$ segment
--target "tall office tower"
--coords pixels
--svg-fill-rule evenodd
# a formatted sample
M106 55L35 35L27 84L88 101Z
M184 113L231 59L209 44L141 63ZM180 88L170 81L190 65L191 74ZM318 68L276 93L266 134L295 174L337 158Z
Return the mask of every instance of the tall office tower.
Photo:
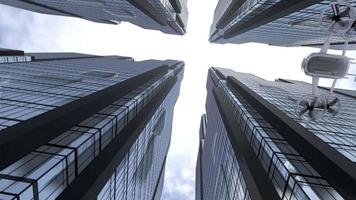
M36 12L47 14L81 18L100 23L117 24L123 21L131 23L146 29L160 30L165 33L172 34L177 34L181 35L185 34L187 26L188 14L187 4L186 0L69 0L65 1L47 0L0 0L0 4L3 4Z
M199 155L201 182L196 185L202 184L202 199L207 200L214 199L264 199L268 200L287 199L335 200L344 199L356 199L356 127L355 123L356 113L356 92L339 90L336 94L342 101L343 109L335 118L326 118L316 122L306 122L299 118L295 111L296 99L311 92L311 85L306 83L279 79L275 82L265 80L250 74L238 73L228 69L212 68L209 72L207 86L206 118L203 116L201 139ZM320 88L319 93L328 95L328 91Z
M162 61L152 60L136 62L132 58L116 56L98 56L70 53L33 53L26 54L20 51L1 49L0 54L1 83L0 100L0 200L15 199L25 200L58 199L159 199L162 191L166 156L170 144L172 121L174 106L178 96L183 73L184 63L171 60Z
M216 8L213 23L211 27L210 37L210 41L216 43L236 43L238 44L252 42L263 43L280 46L319 46L324 43L325 39L329 34L321 28L319 24L320 14L323 10L327 10L327 14L331 15L332 10L328 3L337 1L329 0L300 0L296 1L286 0L260 0L256 1L250 0L220 0ZM343 46L344 42L344 38L335 36L331 38L331 43L333 48L339 48ZM356 40L352 39L349 47L355 49ZM356 3L353 1L348 1L355 7ZM344 11L344 7L340 7L340 13ZM356 34L354 31L352 35Z
M201 119L200 129L199 138L199 145L198 156L196 164L196 176L195 193L196 197L194 198L197 200L202 200L203 198L203 194L204 188L203 190L202 173L202 152L206 135L206 131L207 121L206 115L203 115Z

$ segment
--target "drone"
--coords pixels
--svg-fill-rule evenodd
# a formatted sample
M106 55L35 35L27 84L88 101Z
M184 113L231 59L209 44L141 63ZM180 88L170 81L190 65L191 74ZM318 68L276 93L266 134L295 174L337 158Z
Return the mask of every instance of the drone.
M302 68L305 74L312 77L312 94L304 96L300 100L296 101L295 113L301 118L308 121L316 121L326 117L334 117L341 111L341 103L339 98L334 95L334 90L338 80L344 78L348 75L351 59L345 55L348 48L348 42L351 38L352 32L356 30L355 11L354 7L349 2L339 0L338 1L330 3L328 8L324 10L320 13L319 22L321 28L329 34L320 51L320 52L311 54L304 59L302 63ZM341 55L327 53L330 46L332 36L339 36L345 39L345 43ZM325 95L320 95L318 92L318 84L320 78L334 79L332 85L330 88L329 94Z

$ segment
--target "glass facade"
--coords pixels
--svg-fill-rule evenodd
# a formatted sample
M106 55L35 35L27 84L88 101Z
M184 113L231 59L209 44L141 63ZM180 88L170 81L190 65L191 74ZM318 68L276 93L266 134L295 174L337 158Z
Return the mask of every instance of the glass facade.
M7 84L2 84L0 107L0 123L1 129L12 126L16 124L34 117L46 112L87 96L93 93L129 79L139 74L152 69L156 67L148 62L146 67L144 63L136 63L129 60L122 60L119 58L110 58L96 57L98 58L74 59L66 59L62 60L58 59L38 62L12 63L1 64L0 75L0 82ZM100 65L102 70L120 74L119 77L114 77L106 78L91 76L87 76L87 73L98 69Z
M201 144L202 149L199 153L201 158L202 175L201 179L202 189L202 195L201 199L250 199L250 196L240 169L238 159L233 151L231 143L227 136L227 132L220 115L212 93L208 92L206 107L207 108L206 123L206 135L203 141L203 145ZM209 77L208 80L208 91L215 85L214 80Z
M184 34L186 29L188 13L186 2L182 2L178 1L182 9L178 10L173 7L169 0L147 0L143 2L139 1L132 1L94 0L77 0L63 1L43 0L39 0L33 3L31 2L26 2L18 0L0 0L0 4L4 4L29 10L42 13L67 16L78 17L96 22L114 24L121 21L126 21L147 29L159 30L166 33L173 34ZM159 16L163 22L158 22L155 16Z
M0 199L35 199L56 199L88 167L115 138L120 138L122 131L153 98L165 87L172 76L178 75L178 81L171 90L124 157L110 179L98 194L97 199L151 199L155 197L165 163L165 158L169 148L173 110L179 91L179 83L182 79L182 64L178 64L166 73L152 77L140 86L65 132L4 169L0 171ZM10 76L5 80L11 84L3 84L0 109L2 109L3 129L13 126L26 120L81 98L119 82L130 78L165 63L169 66L175 62L169 61L149 61L135 62L131 59L121 59L121 57L97 57L99 58L62 59L54 59L50 61L41 61L25 63L1 64L1 69ZM103 76L103 73L99 73L82 74L95 69L101 69L107 73L118 74L115 76Z
M236 35L228 39L219 39L215 42L231 43L235 43L239 44L243 43L254 42L263 43L280 46L320 45L324 43L329 33L325 32L319 25L319 16L322 11L330 8L329 4L334 1L326 0L301 9L300 8L293 12L284 16L278 17L277 19L243 33ZM283 2L283 0L246 0L241 6L236 9L234 14L235 18L228 22L226 26L218 30L214 23L213 24L211 34L212 40L215 40L219 34L223 35L233 27L238 27L251 20L258 15L275 6L279 3ZM344 39L337 36L333 36L330 42L340 44L344 44ZM221 4L224 4L226 8L231 3L220 0ZM215 16L214 22L220 19L222 14ZM356 1L348 1L354 6L356 6ZM212 34L216 31L220 33L217 35ZM223 13L227 10L218 11ZM279 12L283 12L282 8ZM276 12L270 14L276 14Z
M294 109L296 99L311 92L311 85L303 82L296 82L290 83L279 81L275 82L267 81L249 74L239 73L224 69L215 68L209 71L207 87L208 91L207 104L207 134L202 152L203 186L204 199L249 199L249 189L245 184L244 173L239 166L239 159L232 149L232 142L229 138L215 99L212 93L212 88L221 88L224 92L224 100L236 118L238 124L266 173L276 191L281 199L344 199L341 195L304 159L272 125L268 123L240 93L222 77L232 76L292 118L354 163L356 154L354 150L356 137L353 123L355 110L355 100L351 97L339 94L343 107L341 113L334 118L330 118L315 122L306 123L297 116ZM320 89L320 93L327 94L326 90Z
M196 165L195 187L195 199L198 200L202 200L203 196L203 187L202 165L202 155L201 155L204 148L204 144L205 140L207 124L206 125L207 118L206 120L206 115L203 115L201 119L200 129L199 140L199 147Z
M279 82L271 82L263 80L257 77L244 74L236 74L236 77L245 85L252 89L269 102L285 113L291 118L307 129L346 157L352 162L356 162L356 128L354 121L356 118L356 103L353 97L337 94L335 95L341 100L342 108L339 114L333 118L324 118L318 121L312 121L307 123L295 114L295 101L311 93L311 85L300 82L295 82L294 84ZM330 91L319 89L317 93L321 94L328 95Z
M0 63L9 63L24 62L30 62L32 60L31 56L0 56Z
M213 139L213 145L211 153L212 160L211 169L212 174L210 178L211 178L211 184L209 184L209 188L204 188L205 192L205 199L225 199L229 200L236 199L246 200L250 199L250 195L243 178L237 158L234 154L231 144L227 136L226 130L221 120L219 120L216 128L216 132Z

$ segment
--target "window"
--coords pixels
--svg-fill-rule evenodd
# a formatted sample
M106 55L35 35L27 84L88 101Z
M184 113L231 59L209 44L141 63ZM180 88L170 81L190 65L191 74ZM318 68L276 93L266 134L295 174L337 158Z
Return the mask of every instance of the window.
M166 111L162 109L159 114L159 116L156 123L153 128L153 135L158 136L161 134L165 125L166 117Z
M30 56L0 56L0 64L3 63L15 63L24 62L28 62L32 61L32 57Z

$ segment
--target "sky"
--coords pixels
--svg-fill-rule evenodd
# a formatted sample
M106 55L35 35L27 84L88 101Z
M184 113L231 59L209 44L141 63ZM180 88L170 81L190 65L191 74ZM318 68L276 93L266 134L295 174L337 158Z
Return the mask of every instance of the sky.
M169 59L181 60L185 62L185 73L179 98L175 108L173 125L172 140L167 161L165 183L162 199L177 200L187 200L194 199L195 166L198 148L200 117L205 111L205 104L206 92L205 87L208 69L212 66L230 68L236 71L252 73L268 80L273 80L277 78L283 78L306 81L310 82L310 78L304 75L301 69L301 63L304 57L313 52L317 53L318 49L297 47L290 48L284 47L275 47L262 44L246 44L240 45L228 44L222 45L209 43L208 39L210 26L212 22L215 7L218 0L188 0L189 17L188 30L185 36L166 35L158 31L146 30L131 24L123 22L117 26L95 23L80 19L39 14L0 5L0 47L24 50L26 52L75 52L99 55L117 55L134 57L135 60L156 59L164 60ZM339 87L352 88L355 83L350 80L343 80ZM352 67L351 72L356 74L356 67ZM356 53L352 52L348 56L356 57ZM326 80L320 84L330 84Z

